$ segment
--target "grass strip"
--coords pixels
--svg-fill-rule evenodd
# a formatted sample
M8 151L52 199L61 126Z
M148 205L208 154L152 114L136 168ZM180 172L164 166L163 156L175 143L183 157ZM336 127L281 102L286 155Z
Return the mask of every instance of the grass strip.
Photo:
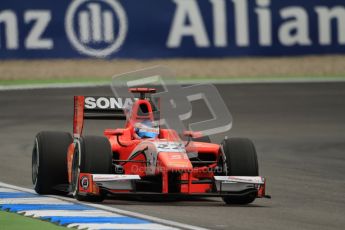
M15 213L6 212L4 211L0 211L0 229L7 230L19 230L23 229L28 230L36 230L40 229L49 230L60 230L67 229L67 228L60 226L54 224L46 221L41 220L23 216Z
M334 81L345 81L345 73L344 75L334 76L322 76L324 75L316 76L272 76L250 77L244 77L246 76L238 77L211 77L203 76L181 77L175 77L175 80L182 83L185 82L193 82L197 83L204 82L210 82L214 83L221 82L230 82L228 83L237 82L261 82L297 81ZM91 77L87 78L69 77L70 78L56 79L25 79L3 80L0 79L0 86L30 85L37 85L56 84L81 83L110 84L112 80L110 76L108 79L104 78L99 78Z

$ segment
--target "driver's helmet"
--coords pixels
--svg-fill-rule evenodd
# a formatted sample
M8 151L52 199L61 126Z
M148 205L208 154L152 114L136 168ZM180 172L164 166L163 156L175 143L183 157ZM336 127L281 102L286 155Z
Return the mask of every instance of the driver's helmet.
M144 121L137 122L134 126L135 131L137 135L141 138L156 138L159 134L159 130L158 125L154 122L150 120L142 120Z

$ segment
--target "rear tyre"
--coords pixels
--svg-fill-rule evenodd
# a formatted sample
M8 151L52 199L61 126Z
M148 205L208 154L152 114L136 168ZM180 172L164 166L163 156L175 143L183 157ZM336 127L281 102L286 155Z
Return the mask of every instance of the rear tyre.
M32 182L33 182L35 191L39 194L65 194L68 192L60 192L54 189L55 186L64 184L64 185L68 184L67 163L67 150L69 146L72 142L72 138L70 134L66 132L53 132L45 131L37 134L36 136L32 153Z
M257 155L254 145L252 141L246 138L231 138L229 139L225 139L222 144L224 154L226 158L225 162L226 166L226 174L233 176L258 176L259 174ZM251 203L255 200L257 193L252 193L244 196L229 196L222 198L226 204L247 204Z
M112 152L110 143L106 137L92 136L86 136L80 138L76 145L72 165L72 185L73 195L77 200L84 201L95 202L99 202L103 201L105 197L105 193L101 190L99 195L80 194L79 191L78 181L80 173L103 174L112 174Z

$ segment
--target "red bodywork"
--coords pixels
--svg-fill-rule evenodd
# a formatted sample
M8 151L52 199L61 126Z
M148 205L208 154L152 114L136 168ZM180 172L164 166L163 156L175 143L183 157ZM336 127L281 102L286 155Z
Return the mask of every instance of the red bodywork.
M132 175L138 175L142 178L151 177L156 177L160 180L161 186L161 194L177 193L184 194L208 194L214 192L214 183L197 183L199 182L212 181L215 175L214 171L216 168L222 154L221 149L219 144L192 141L185 147L185 151L178 152L174 151L160 151L157 157L155 166L147 166L147 160L143 154L131 158L131 156L136 149L149 148L154 148L160 141L165 142L173 142L182 143L186 146L187 141L182 141L175 130L164 129L160 129L159 136L155 139L136 139L134 136L134 129L133 124L144 119L148 119L153 120L152 104L146 98L141 98L134 102L131 112L127 118L124 128L110 129L104 130L104 134L109 140L113 152L117 154L116 162L122 163L125 174ZM73 135L76 141L81 135L83 130L84 118L85 96L75 96L74 101L74 112ZM86 190L79 182L79 192L98 195L100 190L96 183L94 183L91 174L85 174L81 173L79 178L87 177L90 184ZM70 185L72 182L72 166L75 143L69 145L67 157L68 169L68 178ZM187 155L190 152L197 152L200 158L207 159L207 163L199 164L194 164ZM142 104L148 107L148 113L145 115L140 115L139 108ZM134 191L113 189L108 191L112 193L131 193ZM258 197L264 196L264 183L258 191ZM188 131L185 135L196 137L201 133L195 133ZM136 92L147 92L151 89L136 89ZM131 162L126 162L129 158Z

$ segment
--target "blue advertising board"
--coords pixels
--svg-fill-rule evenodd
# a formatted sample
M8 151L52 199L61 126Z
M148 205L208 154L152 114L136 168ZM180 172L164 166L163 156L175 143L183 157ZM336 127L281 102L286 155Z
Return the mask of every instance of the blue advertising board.
M208 58L254 56L281 56L315 54L345 54L345 0L312 0L308 1L294 0L112 0L36 0L32 1L16 0L1 0L0 7L0 59L59 58L136 58L140 59L190 57Z

